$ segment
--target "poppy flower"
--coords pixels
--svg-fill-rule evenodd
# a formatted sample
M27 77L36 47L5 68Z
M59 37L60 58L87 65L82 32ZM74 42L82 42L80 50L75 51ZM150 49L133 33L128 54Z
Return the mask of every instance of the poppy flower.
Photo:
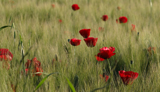
M69 43L74 46L76 46L80 45L81 40L74 38L72 39L68 39Z
M62 20L59 20L59 23L62 23Z
M91 29L82 29L78 32L85 38L87 38L91 35L90 34Z
M3 62L3 67L6 66L8 66L7 69L11 68L10 67L10 63L9 65L8 61L11 61L13 57L13 55L8 49L2 48L0 50L0 61L4 61L3 60L6 62Z
M136 31L135 29L135 25L133 23L132 25L131 32Z
M99 61L104 61L106 59L110 58L111 56L115 55L114 50L115 52L115 48L113 47L108 47L110 48L106 47L102 47L104 48L100 48L100 53L99 53L95 56L98 62Z
M84 39L85 42L88 47L94 47L96 45L98 38L91 37L87 37L89 38Z
M107 82L109 78L109 76L104 74L102 76L100 73L100 76L103 80L105 77L105 82Z
M116 19L116 23L119 23L118 19Z
M103 15L101 19L104 21L108 20L108 15Z
M36 57L31 60L30 61L29 58L25 64L26 68L29 68L32 63L33 65L33 67L40 67L41 65L40 61L38 61Z
M118 10L122 9L118 6L117 9Z
M75 11L80 9L81 8L77 5L79 4L73 4L72 7L73 10Z
M35 70L35 75L39 76L42 75L43 70L42 69L41 67L37 67L35 68L36 72Z
M127 17L123 16L121 17L119 17L119 22L122 23L126 23L128 21Z
M119 71L119 74L122 80L125 85L132 84L134 80L138 77L139 74L136 72L130 71L126 71L123 70Z
M55 6L55 4L51 4L52 8L56 7Z
M3 61L1 60L9 61L7 60L11 61L13 57L13 54L7 49L1 48L0 51L0 60Z
M25 72L27 75L28 71L30 71L32 69L32 73L35 73L35 75L39 76L43 73L36 73L39 72L43 72L43 70L42 70L40 61L38 61L36 57L31 60L27 60L27 62L25 64L26 67ZM32 64L32 67L31 66ZM33 74L33 76L34 76L34 75Z

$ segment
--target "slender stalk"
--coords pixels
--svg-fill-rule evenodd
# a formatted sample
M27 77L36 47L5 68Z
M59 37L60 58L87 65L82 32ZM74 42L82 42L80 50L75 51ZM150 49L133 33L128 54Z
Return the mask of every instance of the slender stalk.
M109 68L110 76L110 83L108 91L109 91L111 87L111 83L113 78L113 73L111 69L111 65L110 64L109 59L107 59Z

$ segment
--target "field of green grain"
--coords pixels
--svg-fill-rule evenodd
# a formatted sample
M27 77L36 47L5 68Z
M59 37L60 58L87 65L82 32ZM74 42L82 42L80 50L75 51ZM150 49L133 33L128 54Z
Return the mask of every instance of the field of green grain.
M30 92L34 91L41 80L51 73L54 73L47 78L44 83L35 92L70 92L72 91L66 79L67 77L75 88L76 92L88 92L92 91L97 92L160 92L160 46L160 11L159 13L160 5L160 0L0 0L0 27L8 25L13 27L7 27L1 30L0 31L0 48L8 48L13 55L13 59L10 62L10 69L3 68L2 60L0 63L0 92L13 92L13 88L17 92ZM23 72L25 71L25 64L28 58L30 60L35 57L41 62L43 72L41 76L32 76L32 73L26 76ZM118 73L119 70L132 71L139 73L138 78L130 85L124 85ZM100 48L105 47L111 47L115 47L115 55L104 61L98 62L95 57L99 51ZM83 40L84 38L79 33L80 30L85 28L91 29L91 37L96 37L98 40L95 47L88 47ZM67 40L73 38L82 39L80 46L72 46ZM128 18L128 22L123 24L116 23L116 19L122 16L126 16ZM106 70L106 74L109 76L109 80L106 82L98 75L103 74L103 69ZM72 10L72 4L79 4L80 9L76 11ZM108 15L108 20L104 22L101 18L104 14ZM131 33L132 24L135 24L135 31ZM149 53L148 48L150 47L154 47L155 51L151 50ZM103 28L103 30L99 30L99 26ZM109 72L110 67L113 71ZM122 8L119 10L116 8L118 7ZM55 7L51 7L53 3ZM58 21L62 19L62 23ZM23 60L22 57L26 54ZM23 49L23 55L21 54ZM109 61L111 66L109 67Z

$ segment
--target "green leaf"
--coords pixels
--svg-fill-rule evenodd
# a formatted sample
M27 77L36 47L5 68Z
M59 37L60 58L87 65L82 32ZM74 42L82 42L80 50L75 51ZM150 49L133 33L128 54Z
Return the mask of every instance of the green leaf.
M48 74L45 78L43 78L37 86L35 90L33 91L35 92L45 81L50 75L51 75L56 73L52 73Z
M8 27L12 27L13 26L5 25L7 26L2 26L0 29L1 30Z
M74 87L72 83L70 82L68 78L65 79L67 80L69 87L70 85L70 87L72 91L72 92L76 92Z

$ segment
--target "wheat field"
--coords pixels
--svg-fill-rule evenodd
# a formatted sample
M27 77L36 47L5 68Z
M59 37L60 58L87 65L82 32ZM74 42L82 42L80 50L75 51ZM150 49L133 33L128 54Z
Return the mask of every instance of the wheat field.
M3 62L5 61L0 62L0 92L13 92L14 90L17 92L30 92L34 91L39 82L49 74L52 73L56 73L49 76L45 81L35 92L72 92L67 82L66 78L68 78L75 88L76 92L148 92L160 92L160 63L160 45L160 31L159 33L160 26L159 7L160 0L0 0L0 15L1 19L0 23L0 27L8 25L13 27L7 27L1 30L0 31L0 48L7 48L13 54L13 58L10 62L10 69L3 68ZM41 76L32 76L32 73L26 76L23 72L25 71L25 64L28 58L30 60L35 57L41 62L41 65L43 72ZM132 71L139 73L138 78L130 85L125 86L118 73L119 70ZM95 57L101 47L115 47L115 55L104 61L98 62ZM89 47L85 44L84 39L79 33L80 30L85 28L91 29L91 33L90 36L98 38L98 40L95 47ZM80 46L72 46L67 40L72 38L76 38L81 40ZM116 23L116 19L122 16L126 16L128 19L127 23ZM106 82L98 75L103 74L104 69L109 77L109 80ZM79 4L80 9L76 11L72 10L72 4ZM104 22L101 18L104 14L108 15L108 20ZM112 75L110 74L108 64L113 70ZM154 47L155 51L151 50L149 53L148 47ZM133 23L136 31L131 32ZM22 50L26 55L23 60ZM100 27L104 28L101 30L98 28ZM117 7L121 7L118 11Z

